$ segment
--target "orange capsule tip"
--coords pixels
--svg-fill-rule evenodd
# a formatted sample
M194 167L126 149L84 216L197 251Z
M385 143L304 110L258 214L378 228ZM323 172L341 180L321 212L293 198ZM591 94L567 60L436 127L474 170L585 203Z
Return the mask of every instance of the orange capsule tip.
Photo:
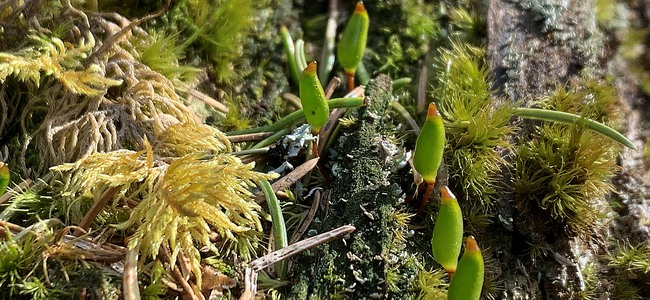
M456 199L456 197L447 186L443 186L441 189L441 198L443 201L446 200Z
M469 236L467 239L466 247L466 251L476 252L480 251L479 247L474 237L473 236Z
M315 73L317 69L317 62L315 61L311 61L307 66L304 71L306 72Z
M428 107L427 116L427 118L438 116L440 116L440 114L435 103L433 102L431 102Z
M358 1L355 8L355 13L367 14L365 13L367 13L362 1Z

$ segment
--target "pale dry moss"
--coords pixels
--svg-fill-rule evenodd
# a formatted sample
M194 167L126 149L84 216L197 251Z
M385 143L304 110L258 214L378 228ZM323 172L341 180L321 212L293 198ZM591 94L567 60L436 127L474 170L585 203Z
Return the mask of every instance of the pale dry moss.
M8 133L10 122L18 123L20 129L14 140L22 151L13 151L14 159L25 176L33 172L39 175L45 172L49 166L70 162L97 152L104 152L125 148L134 150L143 148L145 137L153 141L172 124L193 122L196 118L179 97L171 80L152 70L139 60L139 54L131 43L133 36L146 36L145 32L137 27L125 34L113 44L104 47L100 38L115 35L131 22L116 14L86 16L83 12L70 7L48 18L55 20L74 14L80 16L91 24L92 31L85 30L89 24L70 24L70 34L63 40L46 34L50 31L39 26L30 29L31 42L9 52L0 53L0 107L7 112L0 123L0 136ZM29 19L43 18L39 10L27 10L15 3L15 10L23 11L22 17ZM0 21L13 22L11 15ZM38 157L38 162L25 160L31 157ZM32 120L32 116L38 116L38 120ZM25 93L14 93L18 89ZM59 6L66 7L66 1Z

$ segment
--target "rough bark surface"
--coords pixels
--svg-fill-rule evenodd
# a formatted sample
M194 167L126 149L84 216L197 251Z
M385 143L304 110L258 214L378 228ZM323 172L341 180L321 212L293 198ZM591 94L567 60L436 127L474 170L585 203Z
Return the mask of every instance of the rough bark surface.
M624 122L623 130L640 147L643 143L642 124L647 122L648 114L644 114L644 99L640 99L638 89L625 74L622 62L614 60L612 49L606 49L603 41L607 39L600 34L595 26L594 1L577 0L573 1L496 0L489 2L488 15L488 62L494 77L494 87L507 101L527 106L530 100L547 95L559 85L566 85L586 75L591 78L602 78L609 67L615 75L622 75L615 81L620 90L620 103L628 117ZM642 152L625 149L622 158L622 171L615 181L615 186L624 208L618 212L618 216L611 214L605 219L611 231L596 234L593 239L567 234L554 234L545 236L552 247L551 252L540 261L528 261L511 253L521 253L526 246L522 241L536 229L531 220L517 217L516 210L511 207L513 199L505 192L499 213L513 211L512 233L507 225L503 227L504 242L498 262L505 288L501 296L505 299L576 299L585 288L582 271L588 263L594 263L605 268L599 258L610 250L614 241L628 238L634 245L648 240L648 183L647 168L642 165ZM534 122L522 122L523 138L532 131ZM609 299L609 295L602 295L601 299Z

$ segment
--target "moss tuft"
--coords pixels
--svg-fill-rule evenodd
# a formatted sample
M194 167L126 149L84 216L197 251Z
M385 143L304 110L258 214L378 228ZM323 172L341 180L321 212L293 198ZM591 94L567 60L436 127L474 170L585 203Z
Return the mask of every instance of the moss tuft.
M469 203L487 207L491 204L496 193L495 186L500 181L499 174L505 162L499 151L512 148L507 137L515 129L508 123L512 115L512 108L507 105L495 106L489 81L489 72L485 60L485 52L481 49L455 43L451 49L443 51L436 61L438 83L433 97L439 104L440 111L445 121L448 144L445 154L445 161L448 166L450 182L455 182L456 190L462 190ZM465 207L462 211L469 212Z
M448 282L447 276L445 271L441 269L435 269L430 271L422 270L418 273L417 280L417 285L420 289L420 293L418 294L417 299L423 300L434 299L446 299L447 296Z
M556 225L574 233L583 233L594 227L607 208L604 197L613 190L609 180L616 171L616 155L618 147L613 141L580 126L543 123L537 127L532 140L517 146L516 166L513 187L518 199L517 205L521 211L550 216ZM584 89L567 92L564 88L559 88L553 95L542 100L540 106L546 108L580 114L585 117L600 120L609 120L615 113L612 107L615 99L606 88L590 84Z

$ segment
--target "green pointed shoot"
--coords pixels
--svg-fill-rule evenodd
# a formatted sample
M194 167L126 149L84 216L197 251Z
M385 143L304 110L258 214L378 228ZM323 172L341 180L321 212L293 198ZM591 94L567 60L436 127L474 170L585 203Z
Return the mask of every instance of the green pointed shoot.
M435 103L431 102L428 107L427 116L416 141L415 150L413 156L413 164L416 170L422 177L427 184L431 184L435 183L436 177L442 160L445 143L445 131L442 117L438 111Z
M293 39L286 26L282 25L280 30L282 38L283 46L286 55L290 70L292 79L296 85L299 84L299 70L296 63L295 52L295 47Z
M282 212L280 203L276 196L270 183L266 180L260 180L258 184L266 198L269 209L270 216L271 214L273 234L275 245L275 250L279 250L288 246L288 241L285 221ZM287 268L287 260L280 260L275 265L277 276L281 279L285 279Z
M458 265L457 271L451 281L448 292L448 300L477 300L480 298L484 277L484 263L482 255L477 243L473 236L468 236L465 251Z
M581 117L581 116L565 112L541 109L529 108L516 108L513 113L520 117L562 123L571 125L576 124L582 124L587 128L602 134L626 147L636 150L637 148L632 142L619 132L612 128L599 122Z
M431 102L428 107L427 116L418 136L413 156L413 165L417 172L421 175L427 186L425 193L417 213L421 212L425 208L434 186L439 168L441 164L442 160L445 143L445 131L442 118L436 107L435 103Z
M347 73L348 87L350 91L354 88L354 77L357 67L361 61L362 58L365 51L369 24L369 17L361 0L356 5L354 13L350 18L342 34L337 51L338 60Z
M307 122L311 127L312 134L318 134L327 121L329 116L329 109L327 100L324 91L316 74L317 66L316 62L312 60L303 71L300 77L300 82L299 86L301 102Z
M300 70L304 70L307 66L306 58L305 56L304 47L305 43L302 39L298 39L295 44L295 52L294 52L296 67Z
M455 273L457 266L463 239L463 223L461 209L454 194L450 191L448 187L444 186L441 190L441 204L439 212L435 222L433 234L431 242L434 259L446 270L450 277Z
M8 165L2 162L0 162L0 196L2 196L5 192L10 182L10 174L9 170Z

